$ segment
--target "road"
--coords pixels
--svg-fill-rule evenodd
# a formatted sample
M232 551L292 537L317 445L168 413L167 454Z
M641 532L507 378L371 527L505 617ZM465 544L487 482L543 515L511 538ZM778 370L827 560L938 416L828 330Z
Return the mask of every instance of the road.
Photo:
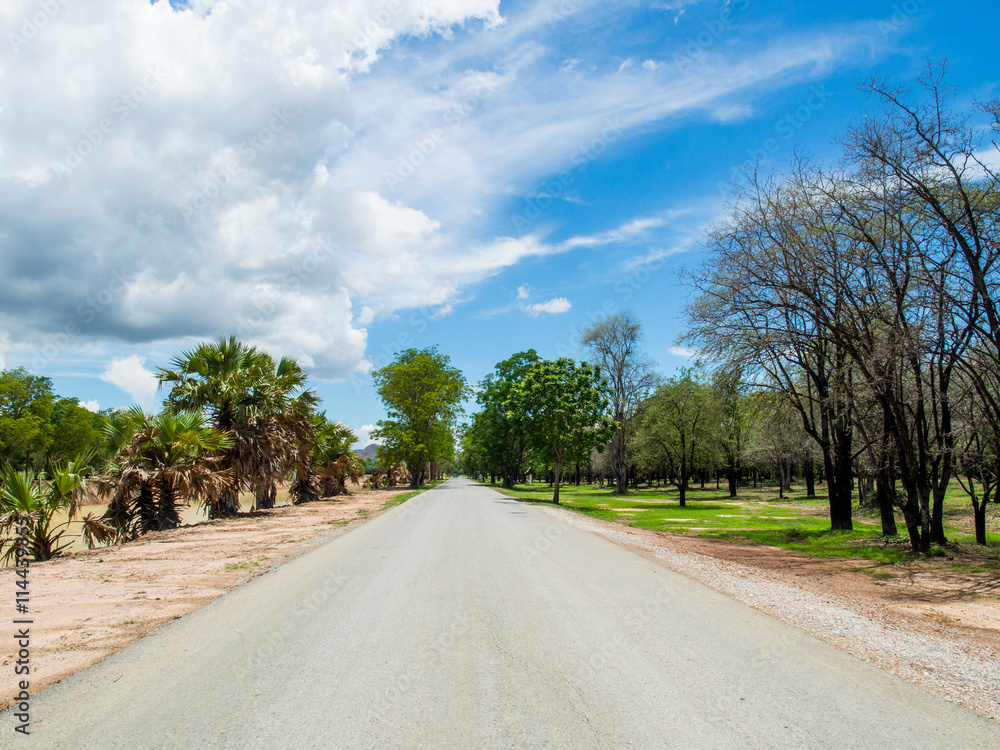
M408 748L681 748L688 750L807 748L995 749L1000 747L1000 727L632 552L581 530L562 525L540 510L457 478L406 503L327 544L229 593L37 696L31 703L32 736L13 735L11 711L2 715L3 747L80 750L130 748Z

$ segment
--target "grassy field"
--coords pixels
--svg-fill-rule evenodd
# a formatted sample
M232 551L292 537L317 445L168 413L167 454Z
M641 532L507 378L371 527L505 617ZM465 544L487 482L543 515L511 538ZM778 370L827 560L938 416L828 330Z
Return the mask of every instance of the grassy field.
M673 488L641 488L623 496L614 494L609 488L589 485L560 485L560 499L562 507L600 519L668 533L696 535L763 544L802 551L815 556L864 558L890 564L904 564L913 560L901 515L897 512L898 537L882 537L878 512L863 511L855 507L853 532L831 531L824 485L817 485L818 498L806 498L805 487L795 487L780 500L776 487L740 488L738 498L730 499L724 484L718 491L713 485L689 490L686 508L679 507L677 490ZM1000 533L994 530L1000 526L1000 507L994 506L988 512L988 547L976 546L973 532L971 503L956 482L945 500L945 526L949 544L944 547L932 547L932 555L951 567L976 573L1000 572ZM529 501L551 503L552 489L548 484L517 485L503 492Z

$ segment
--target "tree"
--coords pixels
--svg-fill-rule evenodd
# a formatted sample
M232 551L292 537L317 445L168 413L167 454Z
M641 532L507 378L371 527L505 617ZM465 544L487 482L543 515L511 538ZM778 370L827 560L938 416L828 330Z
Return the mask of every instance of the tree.
M311 437L303 443L300 454L295 465L290 492L294 505L327 497L348 494L347 481L359 482L366 465L350 447L358 440L353 431L343 423L330 421L323 411L312 417Z
M102 414L94 413L81 406L76 398L59 397L54 402L50 418L52 436L47 448L47 456L46 465L50 466L80 456L92 456L96 466L104 453L105 445L103 427L106 419Z
M733 498L737 497L750 417L742 366L736 365L717 369L712 376L712 386L719 401L721 425L721 449L728 485L729 496Z
M23 366L15 369L0 372L0 461L16 463L30 469L31 457L43 454L51 438L52 432L50 421L54 400L51 379L44 377L32 375Z
M0 478L0 558L9 563L18 557L18 530L27 526L27 551L33 561L44 561L60 555L70 543L61 541L71 521L75 518L86 484L78 466L72 462L54 467L52 479L45 484L36 484L28 472L19 472L8 466ZM68 520L53 526L52 522L56 514L67 510Z
M553 361L540 361L532 364L512 389L508 404L508 411L515 415L523 415L533 449L541 459L551 461L554 469L554 485L553 502L558 504L562 465L567 458L591 447L604 446L617 427L616 423L606 417L608 403L603 394L606 384L602 378L600 368L566 358Z
M540 360L534 349L514 355L496 365L494 372L484 378L476 395L482 410L473 417L473 426L470 433L483 468L488 473L496 473L501 476L503 488L512 488L521 473L527 458L530 441L524 414L506 409L513 389L529 369Z
M639 441L644 444L644 453L656 463L666 465L671 480L678 489L680 506L685 507L690 477L696 465L710 462L719 444L720 405L710 387L705 382L702 367L682 369L681 374L666 381L649 398L642 411Z
M631 311L624 311L597 321L582 333L582 344L591 350L593 362L601 367L607 383L607 395L611 409L611 417L618 425L612 438L610 457L616 480L616 492L623 494L627 492L629 471L631 462L628 451L628 439L633 427L633 420L639 405L655 383L652 362L641 350L642 337L641 326Z
M209 518L234 515L240 510L239 493L243 488L254 492L256 509L272 507L276 481L291 470L299 447L308 436L311 415L318 400L315 394L306 388L306 375L294 359L286 357L276 361L268 354L231 337L202 345L173 358L170 369L159 369L159 382L173 384L165 405L173 411L205 410L214 428L229 435L230 445L222 451L221 468L229 469L230 486L208 506Z
M388 464L404 461L409 467L411 487L415 488L422 484L430 463L447 461L454 453L454 430L458 415L462 413L461 403L471 392L461 371L451 366L449 357L438 352L435 346L423 350L409 349L400 352L393 362L372 373L377 391L387 411L387 419L379 421L371 437L384 441L378 452L380 460Z
M216 497L231 487L231 469L222 469L226 451L231 445L231 439L227 434L208 426L201 412L165 412L150 417L137 407L113 415L106 428L108 440L115 449L115 455L98 481L98 491L111 499L101 521L113 530L112 537L119 541L130 541L147 532L177 528L179 524L179 509L189 501L200 499L206 507L211 507Z

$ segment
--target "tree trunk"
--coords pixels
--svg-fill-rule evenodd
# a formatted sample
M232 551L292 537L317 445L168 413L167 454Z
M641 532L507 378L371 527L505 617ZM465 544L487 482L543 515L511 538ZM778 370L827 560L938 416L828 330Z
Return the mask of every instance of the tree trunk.
M807 489L807 498L816 498L815 485L815 466L813 460L810 458L806 458L803 463L803 472Z
M553 500L554 504L559 505L560 476L561 472L561 463L556 460L554 470L554 485Z
M160 487L160 495L158 511L158 522L157 526L158 530L176 529L179 525L179 516L176 505L176 500L174 492L169 486L164 485Z
M895 501L895 480L892 475L893 471L887 467L879 469L876 473L876 499L880 512L883 536L896 536L898 532L894 515Z
M255 489L255 501L254 505L256 510L271 509L275 508L276 496L276 483L272 482L260 484Z

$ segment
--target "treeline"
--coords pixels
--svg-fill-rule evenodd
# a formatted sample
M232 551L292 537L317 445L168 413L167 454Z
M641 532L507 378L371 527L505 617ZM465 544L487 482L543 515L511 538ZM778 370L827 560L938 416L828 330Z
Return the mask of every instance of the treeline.
M28 527L29 554L36 560L48 559L65 549L67 523L54 523L60 512L74 518L86 493L93 492L109 501L105 513L83 517L83 536L88 545L132 540L148 532L178 527L180 508L190 503L201 504L209 518L231 517L240 511L240 493L253 493L255 510L274 508L279 483L289 481L289 492L294 504L345 493L348 481L359 482L365 467L350 447L357 439L347 426L327 419L299 364L292 358L275 359L267 353L232 338L201 345L174 358L168 368L158 370L159 383L171 386L161 412L150 416L137 407L94 414L77 405L76 400L55 397L49 380L18 369L0 375L0 455L4 460L0 504L0 555L13 557L16 531Z
M810 497L825 479L818 452L797 418L771 392L747 386L739 369L709 371L699 363L666 380L652 371L651 362L641 353L641 327L631 313L625 312L598 321L582 338L594 353L594 362L542 361L534 350L518 353L498 364L476 389L480 409L462 432L461 471L508 488L531 477L552 482L557 503L558 483L563 476L576 483L605 483L622 494L645 485L674 485L682 507L693 484L726 481L730 496L737 497L739 486L773 480L782 494L796 477L806 481ZM554 425L550 434L539 414L557 412L545 402L563 403L563 413L572 417ZM582 378L549 378L540 386L539 372L577 372ZM604 344L618 343L601 349L593 346L602 331ZM554 447L550 442L552 433L561 439Z
M832 529L851 529L855 498L881 510L883 535L896 536L895 510L901 510L913 551L929 551L931 543L944 544L944 499L956 480L972 501L977 543L986 544L986 513L1000 482L1000 179L992 166L1000 150L992 139L1000 132L1000 100L978 104L970 117L954 107L940 69L919 80L916 93L873 79L865 87L882 109L867 116L842 138L843 159L831 169L798 156L786 174L748 173L748 185L738 189L730 215L705 238L704 264L686 277L698 292L687 310L690 328L682 338L711 369L699 365L663 381L641 349L641 325L627 312L596 322L580 338L603 377L599 387L614 431L598 452L571 441L564 455L588 478L611 476L619 493L643 480L675 483L683 504L691 481L725 476L732 496L745 476L770 475L783 491L798 474L812 496L818 483L826 485ZM538 356L528 351L503 362L480 385L480 410L464 435L464 470L511 484L556 463L553 454L540 449L529 412L514 397Z
M920 79L917 95L877 79L865 88L883 106L843 136L843 161L831 169L798 158L786 174L767 177L751 174L728 219L711 234L704 266L690 277L700 294L689 308L690 336L703 356L724 366L740 365L752 383L775 392L794 411L822 454L834 528L850 528L852 480L857 473L874 475L878 500L887 520L894 505L900 506L914 551L945 543L942 502L953 478L959 478L973 502L977 539L985 544L985 512L1000 477L1000 184L990 162L997 149L984 134L1000 134L1000 103L978 104L985 129L954 108L940 70Z

